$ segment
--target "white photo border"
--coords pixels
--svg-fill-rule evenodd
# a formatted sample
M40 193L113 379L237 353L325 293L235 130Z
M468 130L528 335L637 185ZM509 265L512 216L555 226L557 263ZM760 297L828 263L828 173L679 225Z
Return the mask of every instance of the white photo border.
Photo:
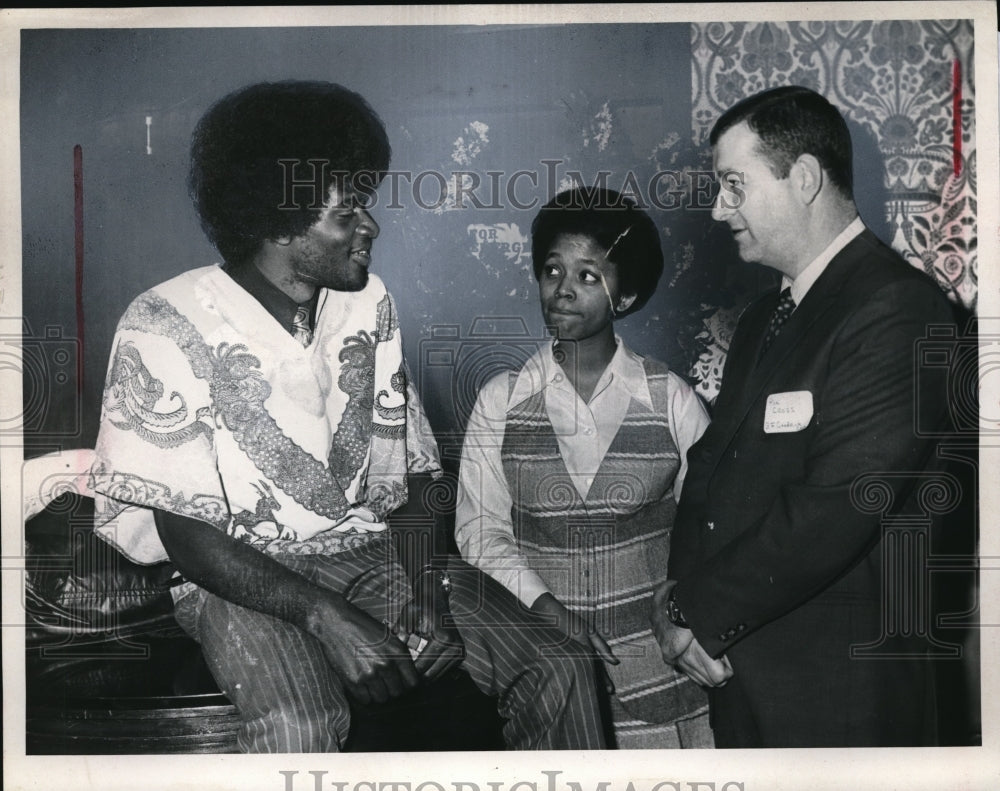
M1000 646L997 629L982 628L982 747L915 749L873 749L552 753L441 753L334 755L25 756L23 629L3 629L4 787L10 789L210 789L241 791L418 791L561 791L572 788L616 791L827 789L875 789L990 788L1000 783L1000 691L995 668ZM976 131L978 142L981 322L1000 323L1000 148L998 144L996 7L988 0L972 2L922 2L707 4L420 6L349 7L6 10L0 12L0 96L4 129L0 144L0 315L21 316L20 158L19 129L20 31L34 28L230 27L483 24L550 24L822 19L969 18L975 21ZM1000 625L1000 539L994 527L1000 508L1000 447L981 447L981 617L983 625ZM20 497L2 497L3 553L3 624L17 624L22 605L23 564L9 550L21 541ZM0 471L18 470L23 460L21 447L0 446ZM0 382L0 400L21 399L20 384L7 375ZM0 483L8 493L12 476L0 473ZM1000 392L982 394L996 405Z

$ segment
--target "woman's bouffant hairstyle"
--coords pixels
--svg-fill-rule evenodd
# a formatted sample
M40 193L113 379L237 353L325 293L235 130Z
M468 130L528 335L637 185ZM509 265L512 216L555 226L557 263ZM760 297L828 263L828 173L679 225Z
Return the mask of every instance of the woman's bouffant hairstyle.
M318 81L286 81L251 85L231 93L212 106L197 125L192 138L189 189L204 230L227 262L239 266L256 253L264 241L300 235L317 220L331 186L350 178L358 192L373 192L389 166L391 151L383 123L362 96L340 85Z
M608 260L616 265L621 294L635 294L636 298L628 308L615 314L620 317L636 312L646 304L655 291L664 267L659 232L652 219L629 198L613 190L596 187L579 187L562 192L541 208L531 227L532 261L535 278L539 280L545 260L557 236L564 234L582 235L592 238L598 246L604 249Z

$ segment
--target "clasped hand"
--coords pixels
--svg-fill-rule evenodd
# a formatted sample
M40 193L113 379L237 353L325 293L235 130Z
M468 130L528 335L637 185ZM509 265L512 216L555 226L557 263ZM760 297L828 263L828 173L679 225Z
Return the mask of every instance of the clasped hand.
M727 657L724 656L717 660L712 658L699 643L691 630L672 623L667 616L667 598L676 581L667 581L656 590L651 617L653 630L665 662L675 667L699 684L708 687L721 687L733 676L733 669Z
M461 662L465 657L464 645L456 627L450 623L447 596L437 580L426 576L421 579L430 583L415 585L415 597L405 605L392 629L395 639L405 642L410 635L415 635L427 641L414 661L417 673L430 682Z
M381 622L341 597L331 597L318 606L309 620L308 631L319 640L329 663L336 671L350 696L362 703L383 702L396 697L418 685L421 679L433 680L464 658L464 647L455 627L445 624L443 616L447 611L447 603L443 594L418 589L416 598L405 605L395 623ZM412 658L404 639L415 633L428 641L416 660Z
M349 695L361 703L384 702L401 694L419 684L419 676L406 646L390 632L390 627L344 599L331 597L318 606L310 620L308 630L321 644L327 660L337 673Z

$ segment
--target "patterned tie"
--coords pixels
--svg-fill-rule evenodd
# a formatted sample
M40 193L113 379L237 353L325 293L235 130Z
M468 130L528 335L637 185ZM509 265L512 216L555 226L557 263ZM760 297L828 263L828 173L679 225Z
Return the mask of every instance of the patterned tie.
M301 343L303 347L308 347L312 340L313 334L309 325L309 317L310 311L308 306L304 305L298 306L292 325L293 327L293 336Z
M785 287L781 293L776 307L771 317L768 327L759 355L758 360L762 358L783 327L795 308L795 302L791 295L790 288Z

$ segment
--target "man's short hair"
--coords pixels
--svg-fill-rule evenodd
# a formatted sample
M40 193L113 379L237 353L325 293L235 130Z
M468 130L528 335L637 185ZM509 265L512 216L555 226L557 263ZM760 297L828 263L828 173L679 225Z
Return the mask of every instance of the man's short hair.
M616 265L621 294L635 294L636 298L630 307L615 314L620 317L636 312L646 304L655 291L664 267L658 229L650 217L629 198L613 190L595 187L579 187L561 192L539 210L531 226L532 261L535 278L540 279L545 259L559 234L581 235L592 238L606 253L607 259Z
M787 178L792 164L804 153L816 157L832 183L846 197L853 196L852 150L850 133L842 115L825 97L810 89L799 86L784 86L758 93L739 102L725 112L716 122L710 134L710 143L714 147L724 132L744 121L760 140L759 152L767 159L776 178Z
M250 85L227 95L208 110L196 127L192 138L189 189L205 232L228 263L238 266L256 253L265 240L298 236L316 221L332 184L354 176L359 192L373 191L389 166L391 150L383 123L362 96L338 84L318 81L285 81Z

